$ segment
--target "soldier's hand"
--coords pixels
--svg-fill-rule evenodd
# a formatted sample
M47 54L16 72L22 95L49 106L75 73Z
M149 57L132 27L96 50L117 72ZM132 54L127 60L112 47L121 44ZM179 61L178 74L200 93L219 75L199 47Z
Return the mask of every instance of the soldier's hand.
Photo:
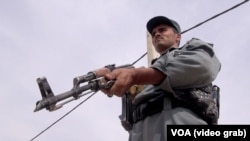
M134 79L135 75L133 71L133 69L129 69L124 68L120 69L116 69L109 73L104 76L106 80L114 80L114 83L111 88L107 89L103 89L102 92L103 92L109 96L115 95L119 97L122 97L125 93L129 91L129 89L133 84L134 86Z

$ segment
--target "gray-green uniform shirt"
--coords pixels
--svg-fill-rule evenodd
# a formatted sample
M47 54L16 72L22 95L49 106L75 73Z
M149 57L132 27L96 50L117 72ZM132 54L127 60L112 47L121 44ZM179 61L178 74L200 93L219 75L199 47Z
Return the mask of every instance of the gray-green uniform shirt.
M139 105L159 95L165 94L167 95L174 94L173 89L184 89L188 88L201 87L213 82L216 78L217 75L220 70L221 65L215 54L213 50L213 45L198 39L194 38L189 41L181 48L171 48L164 54L159 57L154 63L151 67L156 69L162 72L167 76L161 84L157 86L153 85L149 85L145 86L144 90L135 97L133 104ZM138 122L133 125L133 128L130 133L129 141L166 141L166 124L206 124L206 122L204 121L189 109L181 107L173 108L171 106L171 99L166 96L164 100L164 110L161 112L151 116L146 117L145 119Z

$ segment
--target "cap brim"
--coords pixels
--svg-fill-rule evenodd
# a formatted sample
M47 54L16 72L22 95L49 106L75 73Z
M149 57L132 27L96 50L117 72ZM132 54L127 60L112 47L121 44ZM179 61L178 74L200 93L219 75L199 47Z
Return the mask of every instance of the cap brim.
M163 16L159 16L155 17L149 20L146 26L149 33L152 34L153 29L157 26L161 24L165 24L173 27L179 32L177 28L173 23L173 21Z

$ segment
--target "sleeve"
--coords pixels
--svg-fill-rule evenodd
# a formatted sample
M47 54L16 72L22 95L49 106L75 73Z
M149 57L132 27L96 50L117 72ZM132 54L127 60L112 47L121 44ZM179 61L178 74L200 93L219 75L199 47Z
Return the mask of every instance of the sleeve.
M165 80L158 86L163 89L172 92L172 89L181 89L195 87L200 87L205 85L214 81L221 68L221 64L215 54L213 50L213 45L205 42L196 38L193 38L185 44L182 48L176 49L165 54L158 59L151 67L156 69L162 72L167 76Z

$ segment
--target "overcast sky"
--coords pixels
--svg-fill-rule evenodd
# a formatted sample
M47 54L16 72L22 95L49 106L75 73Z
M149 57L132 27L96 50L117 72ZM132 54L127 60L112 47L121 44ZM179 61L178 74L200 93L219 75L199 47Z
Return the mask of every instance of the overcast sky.
M239 0L167 0L62 0L0 0L0 7L0 92L1 96L0 103L1 114L0 119L1 125L0 140L7 141L26 141L31 139L83 100L84 98L71 102L59 110L52 112L44 110L34 113L35 104L41 97L36 78L46 76L53 91L57 94L70 90L73 86L73 78L109 64L123 65L133 62L146 52L146 22L154 16L163 15L178 21L183 31L242 1ZM250 124L250 108L249 75L250 69L249 65L250 39L249 34L250 26L250 3L246 3L238 8L182 35L182 45L192 38L195 37L214 44L215 51L222 64L222 69L214 83L221 87L221 95L220 124ZM110 98L100 92L94 96L61 121L38 137L34 141L101 141L127 141L128 134L121 125L118 117L121 113L121 99L116 97ZM134 67L147 66L147 57L143 57Z

